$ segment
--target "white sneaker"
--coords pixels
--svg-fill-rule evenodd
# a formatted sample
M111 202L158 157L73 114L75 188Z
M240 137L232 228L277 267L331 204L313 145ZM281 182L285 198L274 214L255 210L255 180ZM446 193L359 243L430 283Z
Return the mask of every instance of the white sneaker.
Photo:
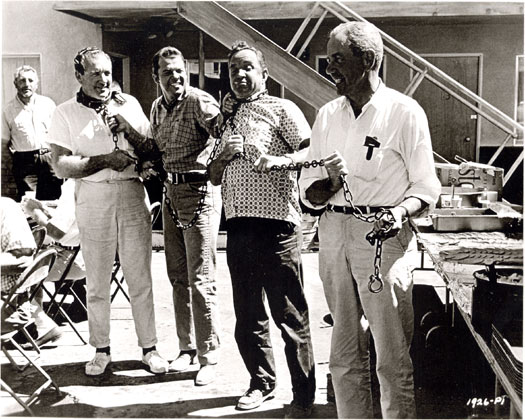
M153 350L142 356L142 363L148 365L152 373L168 373L169 363L165 359L161 357L157 350Z
M97 376L103 374L111 360L111 356L105 353L101 352L96 352L95 357L91 361L86 364L85 369L85 374L89 376Z

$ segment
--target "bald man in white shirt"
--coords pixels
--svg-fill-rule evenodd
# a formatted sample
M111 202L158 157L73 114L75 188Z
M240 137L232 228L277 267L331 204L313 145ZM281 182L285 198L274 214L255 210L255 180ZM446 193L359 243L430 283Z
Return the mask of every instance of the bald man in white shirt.
M373 335L377 357L377 373L380 385L382 418L416 418L412 364L409 353L413 330L412 285L412 256L416 249L415 239L406 219L436 202L440 192L440 184L435 173L428 123L424 111L414 100L385 86L379 77L383 46L379 30L369 23L352 22L340 25L331 32L327 47L328 63L327 71L335 81L339 97L322 107L313 126L308 161L324 159L324 166L303 168L300 180L300 192L304 203L313 208L327 207L319 222L320 270L329 307L334 319L330 363L339 418L373 418L369 363L369 333ZM372 229L382 242L382 264L380 273L384 284L383 290L369 291L370 275L374 273L376 250L365 238ZM378 220L373 225L355 217L355 212L371 218L379 212ZM353 200L343 187L343 180L348 184Z

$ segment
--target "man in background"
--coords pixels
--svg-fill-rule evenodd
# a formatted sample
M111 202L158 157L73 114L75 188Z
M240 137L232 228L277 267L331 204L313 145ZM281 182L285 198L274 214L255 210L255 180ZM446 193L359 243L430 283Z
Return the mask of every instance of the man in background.
M13 174L17 188L17 197L19 202L26 191L36 191L36 198L43 200L53 200L59 197L62 180L53 175L51 164L51 159L47 142L47 135L51 122L51 118L56 106L54 102L49 98L36 93L39 81L36 71L31 66L25 65L18 68L14 75L14 84L18 94L9 102L3 111L2 126L2 140L7 142L9 149L13 154Z

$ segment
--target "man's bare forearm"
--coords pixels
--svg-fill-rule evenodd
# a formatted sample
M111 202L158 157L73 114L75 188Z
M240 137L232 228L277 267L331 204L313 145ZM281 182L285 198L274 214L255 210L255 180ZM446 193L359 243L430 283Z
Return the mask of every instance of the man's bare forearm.
M153 161L161 158L161 153L158 148L154 140L151 138L144 136L132 128L131 128L130 132L126 132L125 136L129 143L133 146L138 157L142 160L149 160Z
M81 178L86 177L109 167L108 159L109 155L100 155L87 157L68 155L62 155L53 160L53 167L58 177L63 178Z
M220 156L213 161L208 167L209 176L210 178L210 182L214 185L220 185L222 182L222 178L224 171L230 160L225 159Z
M321 205L325 203L338 191L342 188L342 184L340 181L335 183L329 178L319 180L312 183L305 193L307 200L311 202L312 204Z

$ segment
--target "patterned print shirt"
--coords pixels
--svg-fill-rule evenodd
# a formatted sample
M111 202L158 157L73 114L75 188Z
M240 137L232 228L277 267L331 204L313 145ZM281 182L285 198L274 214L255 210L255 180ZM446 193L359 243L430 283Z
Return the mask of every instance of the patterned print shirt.
M13 250L25 248L35 250L36 244L32 233L26 218L20 206L20 204L9 198L5 197L0 197L1 243L1 252L6 253ZM2 293L7 293L16 283L20 274L1 274L1 289Z
M188 87L184 98L172 107L165 107L162 95L153 103L150 116L151 130L153 138L159 149L163 154L163 163L166 171L181 173L197 170L205 170L208 156L214 143L213 137L217 137L221 121L219 106L213 97L205 92L196 88Z
M233 118L229 120L222 137L222 141L235 133L244 136L244 152L247 158L236 158L230 162L223 173L222 184L222 193L226 219L238 217L255 217L282 220L301 225L301 212L299 204L297 182L297 173L292 171L274 171L267 173L259 173L254 170L253 162L262 154L279 156L299 150L301 142L310 137L310 127L300 109L291 101L267 95L265 95L252 102L241 103ZM223 147L224 141L220 142L219 154Z

